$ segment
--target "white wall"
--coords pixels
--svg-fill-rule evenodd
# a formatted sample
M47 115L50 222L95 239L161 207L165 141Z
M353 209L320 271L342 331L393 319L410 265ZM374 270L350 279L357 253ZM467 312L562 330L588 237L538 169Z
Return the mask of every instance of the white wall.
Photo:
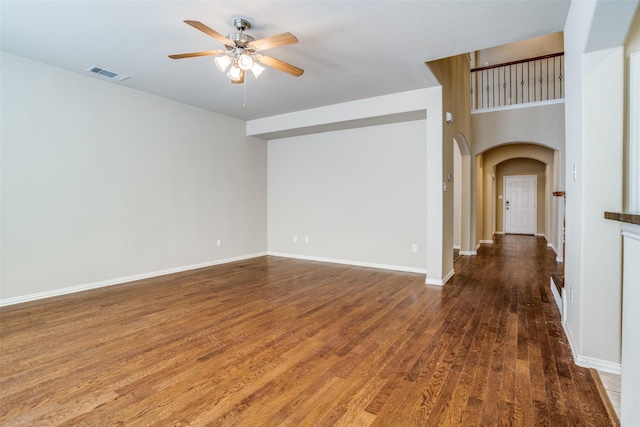
M473 112L471 116L474 139L472 147L472 154L476 155L501 144L516 142L531 142L544 145L555 150L563 151L565 147L565 103L559 102L544 105L512 107L495 111L479 112Z
M627 106L627 113L625 117L625 144L626 162L624 207L630 212L640 212L640 12L637 11L625 43L625 57L627 65L626 74L626 81L629 88L626 92Z
M427 168L426 120L407 122L300 136L268 141L268 208L269 252L278 254L424 272L426 268L426 232L427 202L426 198ZM412 252L412 244L418 245L418 252ZM299 242L292 241L295 234Z
M447 243L448 234L452 235L452 231L445 231L443 225L444 200L443 193L443 133L442 86L428 88L365 99L255 120L247 122L247 134L267 138L272 140L298 136L347 130L364 129L365 125L372 129L383 129L372 127L381 125L407 123L407 120L426 122L424 135L422 141L426 146L426 198L429 202L426 211L426 240L428 246L424 252L421 246L418 250L426 260L426 277L424 281L428 284L443 285L453 273L452 265L452 238ZM391 264L390 258L377 266L398 267ZM328 255L328 259L340 260L339 254ZM356 138L360 137L357 132L349 134ZM273 248L272 252L277 252L280 248ZM275 220L269 217L270 224Z
M624 285L622 345L622 366L623 374L621 378L621 420L623 426L640 424L640 407L638 403L640 399L640 365L638 361L640 357L640 334L638 334L638 326L640 322L640 311L638 307L640 303L640 263L637 262L640 257L640 225L622 223L622 231L624 238L624 268L623 277Z
M567 300L565 327L577 364L616 372L620 370L621 330L621 240L618 223L604 219L604 211L620 211L622 206L622 171L623 63L623 38L616 41L609 38L625 29L623 22L633 16L627 8L635 6L635 2L572 2L565 30L565 47L567 78L566 95L566 238L565 281ZM590 45L601 46L600 50L588 51ZM612 48L602 48L604 43Z
M462 155L457 143L454 142L453 147L453 189L454 193L453 204L453 247L457 249L461 249L462 207L462 194L463 190L462 167Z
M156 97L92 77L76 74L7 54L2 54L2 248L1 292L2 304L117 282L133 278L250 256L266 252L266 142L246 136L244 122ZM222 239L222 246L216 247L216 239Z

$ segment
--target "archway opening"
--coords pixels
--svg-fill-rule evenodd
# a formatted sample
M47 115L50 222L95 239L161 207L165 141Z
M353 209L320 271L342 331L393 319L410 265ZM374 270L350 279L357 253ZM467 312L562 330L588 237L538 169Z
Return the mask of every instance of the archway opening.
M504 233L504 175L534 175L538 176L536 234L547 239L547 245L552 247L558 253L560 235L558 231L558 210L557 201L553 196L553 191L558 187L560 172L558 165L559 151L540 144L524 142L514 142L493 147L477 155L476 160L477 199L476 206L477 229L476 238L479 243L492 243L494 234Z
M458 255L475 255L476 253L472 232L472 218L473 220L472 199L471 154L469 145L464 135L458 134L454 137L453 146L453 176L450 185L453 190L453 240L454 258Z

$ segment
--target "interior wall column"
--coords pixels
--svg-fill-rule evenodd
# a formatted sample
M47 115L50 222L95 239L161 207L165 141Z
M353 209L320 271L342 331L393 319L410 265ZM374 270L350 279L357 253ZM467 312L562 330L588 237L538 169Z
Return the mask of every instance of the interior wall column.
M443 138L442 119L443 115L442 102L438 105L434 105L427 109L427 198L428 202L427 213L427 223L426 274L425 283L433 285L444 285L446 273L443 266L444 255L443 251L444 241L443 213L444 207L443 184ZM442 96L442 87L433 88L439 90L440 99Z

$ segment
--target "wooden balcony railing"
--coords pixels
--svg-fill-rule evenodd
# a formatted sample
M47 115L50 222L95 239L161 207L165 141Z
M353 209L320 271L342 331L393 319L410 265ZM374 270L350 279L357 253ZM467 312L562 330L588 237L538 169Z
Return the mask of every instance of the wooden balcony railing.
M485 109L527 103L551 100L564 98L564 52L527 59L471 69L471 110Z

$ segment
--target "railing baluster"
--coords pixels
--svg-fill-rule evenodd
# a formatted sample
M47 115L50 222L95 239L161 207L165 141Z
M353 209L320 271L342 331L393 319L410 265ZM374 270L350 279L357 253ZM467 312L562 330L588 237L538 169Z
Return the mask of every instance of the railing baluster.
M542 68L542 61L540 61L540 99L542 102L543 98L543 85Z
M513 99L512 90L512 86L513 88L512 81L512 66L509 66L510 75L509 82L509 104L512 104L512 97Z
M530 75L531 63L528 63L528 80L527 84L528 88L528 102L531 102L530 86L531 78L530 80ZM533 81L534 85L533 88L533 97L534 97L533 101L535 102L536 90L536 73L535 60L533 63L534 77Z
M548 79L549 73L549 60L547 57L546 62L546 74L547 78L546 82L547 94L547 101L549 98L549 77Z
M470 82L469 80L470 88L470 94L469 92L470 100L470 106L472 110L474 110L473 95L473 73L470 73Z
M556 59L554 56L553 61L553 90L554 100L556 97Z
M500 70L498 70L498 86L497 84L498 90L498 106L502 105L501 104L500 87Z
M495 70L497 69L492 69L492 84L493 88L492 92L493 102L493 107L497 106L496 105L496 90L495 92L496 87L495 80L496 82Z
M506 88L507 87L506 80L506 68L503 67L503 96L504 100L503 105L507 105Z
M480 91L481 101L481 107L484 108L484 72L485 71L481 72L481 83L482 83Z
M562 69L563 71L562 64L562 57L560 57L560 73L559 77L560 83L560 98L563 98L562 89L563 88L562 83Z
M516 100L516 104L518 104L518 99L517 82L518 78L517 65L515 65L515 80L516 84L515 86Z
M525 102L524 99L524 75L524 63L522 63L521 66L521 78L522 76L521 83L521 93L523 102ZM529 77L528 79L529 73L529 69L528 67L527 74L527 79L529 82ZM528 98L528 92L527 94L527 100Z

